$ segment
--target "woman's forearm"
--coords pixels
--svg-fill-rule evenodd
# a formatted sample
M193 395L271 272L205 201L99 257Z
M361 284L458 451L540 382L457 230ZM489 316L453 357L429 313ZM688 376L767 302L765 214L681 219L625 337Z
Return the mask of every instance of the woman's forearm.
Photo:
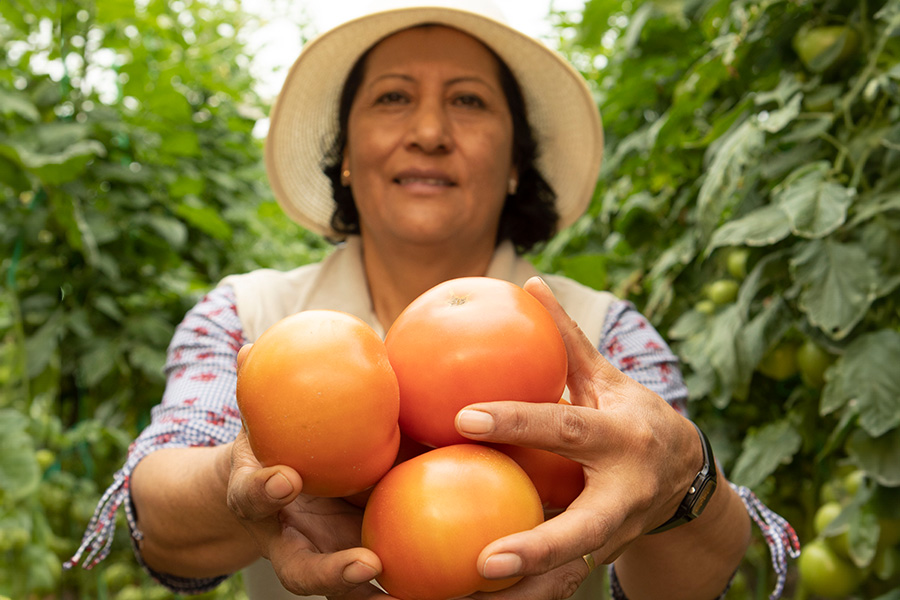
M230 574L249 564L259 556L253 541L226 504L226 492L230 470L231 443L224 446L159 449L146 457L136 466L131 479L131 493L138 525L143 537L139 544L142 558L154 571L183 577L200 578Z
M750 519L742 500L719 472L717 490L703 514L694 521L659 534L641 536L615 562L616 573L628 600L639 600L665 598L672 600L713 600L721 595L741 561L750 542Z

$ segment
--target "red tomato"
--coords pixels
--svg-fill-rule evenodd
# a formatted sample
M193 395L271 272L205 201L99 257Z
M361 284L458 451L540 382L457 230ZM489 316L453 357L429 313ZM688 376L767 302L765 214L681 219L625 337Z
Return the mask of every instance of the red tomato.
M581 464L553 452L540 449L506 444L490 444L510 457L526 472L538 491L545 511L552 513L564 510L580 495L584 487L584 472ZM570 405L567 400L563 399L559 403Z
M385 344L400 387L400 428L408 435L419 442L435 447L468 442L454 429L455 414L466 405L478 402L509 400L533 402L557 402L564 390L567 373L567 358L563 340L550 314L534 297L512 283L485 277L456 278L439 284L416 299L400 314L387 333Z
M533 528L543 521L540 499L534 486L520 467L503 453L478 444L460 444L432 450L396 466L376 485L366 506L362 528L362 544L377 554L382 562L383 572L376 580L392 595L402 600L443 600L469 595L478 591L496 591L510 586L520 579L486 580L479 575L476 564L478 556L486 545L503 536Z
M285 318L264 332L244 355L237 377L237 400L254 454L263 465L288 465L302 476L304 493L317 496L336 497L351 495L375 484L391 468L397 453L400 437L398 423L399 389L382 341L376 332L360 319L342 312L310 309Z

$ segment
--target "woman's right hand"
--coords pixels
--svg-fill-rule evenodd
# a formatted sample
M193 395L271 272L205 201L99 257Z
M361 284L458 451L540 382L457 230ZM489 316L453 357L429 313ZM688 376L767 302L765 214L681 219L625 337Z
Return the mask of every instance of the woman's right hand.
M301 494L302 480L294 469L284 466L262 467L252 453L246 433L242 430L235 440L232 449L232 468L227 491L227 504L256 543L260 554L271 562L277 576L287 590L300 595L346 596L353 599L386 598L382 592L369 583L382 571L381 561L373 552L360 546L362 510L341 499L313 497Z
M252 452L246 432L242 430L232 444L231 469L227 490L227 504L255 542L261 555L269 560L283 586L294 594L336 596L363 600L369 598L386 599L384 593L370 583L382 570L381 561L373 552L360 546L362 511L343 499L314 497L302 494L302 479L295 469L285 466L262 467ZM242 348L238 358L239 369L249 345Z

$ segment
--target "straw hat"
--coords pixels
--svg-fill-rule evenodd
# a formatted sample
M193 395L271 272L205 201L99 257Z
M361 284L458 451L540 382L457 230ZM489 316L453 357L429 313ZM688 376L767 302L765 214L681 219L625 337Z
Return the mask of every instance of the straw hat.
M359 57L378 41L398 31L424 23L443 24L465 32L491 48L507 64L522 90L529 122L538 145L537 168L556 193L560 229L572 224L587 208L595 188L602 155L603 140L600 116L593 98L581 75L561 56L538 41L506 25L498 8L486 0L436 0L423 5L407 0L383 0L375 3L367 14L344 23L315 38L303 50L291 68L271 112L265 154L267 172L275 195L286 214L305 228L329 237L340 238L329 225L334 206L331 182L322 171L322 163L337 134L339 100L346 77Z

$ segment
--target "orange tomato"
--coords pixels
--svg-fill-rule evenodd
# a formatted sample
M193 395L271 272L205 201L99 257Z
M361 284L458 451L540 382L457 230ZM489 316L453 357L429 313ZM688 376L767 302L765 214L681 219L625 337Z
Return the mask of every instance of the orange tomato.
M535 527L543 521L540 497L525 472L510 458L497 450L477 444L460 444L435 449L397 465L375 487L365 508L362 529L362 544L376 553L382 561L383 572L377 579L388 593L402 600L446 600L482 591L496 591L513 585L520 577L497 580L485 580L477 571L477 558L486 545L501 537Z
M584 472L581 464L558 454L546 450L508 444L490 444L490 446L499 450L513 459L526 473L535 485L541 499L544 510L549 513L555 513L564 510L580 495L584 487ZM561 399L560 404L571 405L567 400Z
M558 402L566 384L567 358L563 340L549 312L531 295L512 283L485 277L467 277L450 280L433 287L415 300L400 314L387 333L385 345L400 386L400 426L405 433L417 441L432 447L468 442L454 429L455 414L466 405L478 402L509 400L533 402Z
M417 442L401 433L398 452L393 465L395 466L432 449ZM372 492L372 488L368 488L358 493L344 498L344 499L359 508L364 508Z
M336 497L351 495L374 485L391 468L397 453L400 437L398 422L399 389L382 341L376 332L363 321L349 314L327 310L309 310L287 317L266 330L244 355L237 376L237 401L254 455L264 465L288 465L302 476L304 493L317 496Z

